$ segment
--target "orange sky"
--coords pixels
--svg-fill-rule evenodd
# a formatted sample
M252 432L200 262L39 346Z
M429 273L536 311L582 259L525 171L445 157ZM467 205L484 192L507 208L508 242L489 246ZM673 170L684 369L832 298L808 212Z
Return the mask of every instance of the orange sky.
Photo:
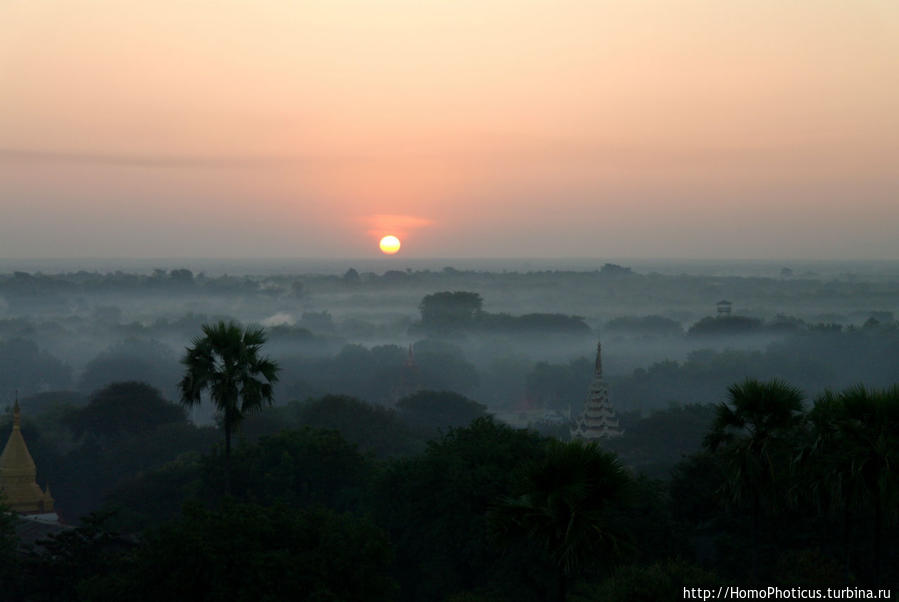
M246 1L6 0L0 12L0 257L283 256L374 256L380 235L393 232L403 238L402 256L899 258L899 4L893 0L532 0L410 0Z

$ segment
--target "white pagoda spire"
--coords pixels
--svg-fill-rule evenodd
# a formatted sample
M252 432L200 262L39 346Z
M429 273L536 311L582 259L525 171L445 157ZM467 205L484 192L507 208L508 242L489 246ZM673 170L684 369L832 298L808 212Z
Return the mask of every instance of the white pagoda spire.
M594 377L590 387L588 397L584 405L584 412L577 420L571 430L571 437L589 440L617 437L622 434L616 414L612 405L609 400L608 387L602 376L601 343L598 341L596 357Z

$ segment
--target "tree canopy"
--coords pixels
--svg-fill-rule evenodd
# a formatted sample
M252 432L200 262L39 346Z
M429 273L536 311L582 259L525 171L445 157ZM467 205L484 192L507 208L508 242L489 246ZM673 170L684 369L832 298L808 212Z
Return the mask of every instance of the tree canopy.
M186 413L183 407L176 405L165 400L157 389L146 383L130 381L126 382L112 383L92 394L87 405L81 408L72 409L64 419L77 438L87 433L102 437L114 437L122 435L131 435L146 432L164 424L186 423Z

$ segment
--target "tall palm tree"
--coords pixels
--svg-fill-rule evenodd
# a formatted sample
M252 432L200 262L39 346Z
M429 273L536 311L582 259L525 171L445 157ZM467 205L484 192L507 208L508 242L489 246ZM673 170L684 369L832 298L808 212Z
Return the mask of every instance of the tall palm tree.
M851 544L854 514L864 506L864 491L860 473L855 469L856 463L855 454L851 451L854 446L844 433L845 421L845 408L840 394L827 391L816 399L813 407L808 415L810 430L808 441L802 448L794 461L799 477L796 482L801 496L813 503L819 511L841 515L844 575L847 583L851 576Z
M208 390L209 395L221 414L225 437L225 494L231 495L231 436L247 413L271 404L273 399L273 385L278 379L277 375L279 368L276 362L259 354L266 339L263 329L241 329L240 324L220 321L212 325L202 325L203 336L195 338L181 361L186 367L185 375L179 384L182 403L188 407L200 404L204 391Z
M757 577L761 517L766 510L777 506L782 496L780 487L789 467L793 437L802 421L803 395L800 390L776 379L768 382L749 379L729 387L728 403L719 403L712 429L704 443L712 452L721 454L726 462L729 475L725 487L730 501L737 506L749 506L753 524L752 575Z
M589 565L603 559L610 560L618 556L628 544L613 516L616 507L626 495L630 479L613 454L602 451L596 444L576 440L564 443L555 440L550 442L545 459L530 466L525 477L521 495L506 499L491 512L490 520L497 540L514 545L526 539L549 557L557 577L557 601L566 601L569 582Z
M872 508L874 516L874 580L879 584L881 578L883 549L882 534L884 526L896 518L899 495L899 472L895 469L899 456L899 387L895 386L883 391L869 390L860 385L837 394L827 393L817 400L811 415L817 435L814 452L830 470L827 476L829 501L843 511L847 570L848 562L851 511L864 504Z

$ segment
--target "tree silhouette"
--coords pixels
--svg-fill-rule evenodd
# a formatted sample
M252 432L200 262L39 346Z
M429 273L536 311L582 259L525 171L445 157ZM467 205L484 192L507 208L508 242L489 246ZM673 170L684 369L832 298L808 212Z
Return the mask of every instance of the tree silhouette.
M719 403L711 432L704 441L710 451L723 455L728 475L724 486L730 502L736 506L748 505L752 517L753 539L752 562L751 568L753 577L757 576L762 514L778 506L783 496L781 489L790 464L792 449L792 437L802 420L802 405L803 395L800 390L776 379L768 382L748 379L729 387L729 403Z
M625 497L630 480L613 454L601 450L595 442L587 443L580 440L567 442L550 441L545 458L533 464L527 472L522 493L516 497L508 498L491 512L491 521L498 540L513 545L524 540L538 548L550 561L557 575L557 600L566 601L570 581L589 567L603 560L610 561L619 556L626 546L626 537L618 528L620 521L614 520L615 508Z
M204 336L194 339L192 347L188 347L182 361L188 370L179 384L182 403L189 407L201 403L203 392L208 389L210 397L222 415L222 423L225 435L225 494L230 495L231 436L247 412L260 409L265 404L271 404L273 399L273 383L277 382L278 365L274 360L258 355L266 339L263 329L242 329L237 323L220 321L216 324L202 326Z
M817 492L833 508L839 508L843 512L845 559L847 573L849 569L850 535L852 531L852 512L865 505L872 507L874 516L874 581L879 584L882 574L883 542L882 534L885 526L895 518L899 488L899 473L896 469L896 458L899 454L899 386L880 391L867 389L860 385L836 394L827 392L817 400L810 416L815 429L815 437L811 446L805 451L823 468L822 483Z
M470 326L475 318L482 310L483 300L478 293L462 291L451 292L446 291L427 295L423 298L419 306L422 324L427 330L444 331Z
M89 403L82 408L73 409L63 416L63 422L69 426L77 439L88 432L95 436L109 438L125 435L130 436L150 431L161 425L175 423L187 424L185 408L165 400L157 389L146 383L132 381L111 383L91 395Z
M811 429L808 441L799 452L795 464L799 474L796 484L800 489L800 493L820 510L841 515L843 526L842 540L843 550L844 577L848 580L851 574L851 541L855 514L863 505L860 477L854 466L854 454L849 453L849 445L845 437L843 420L844 408L840 395L827 390L816 401L808 416Z

